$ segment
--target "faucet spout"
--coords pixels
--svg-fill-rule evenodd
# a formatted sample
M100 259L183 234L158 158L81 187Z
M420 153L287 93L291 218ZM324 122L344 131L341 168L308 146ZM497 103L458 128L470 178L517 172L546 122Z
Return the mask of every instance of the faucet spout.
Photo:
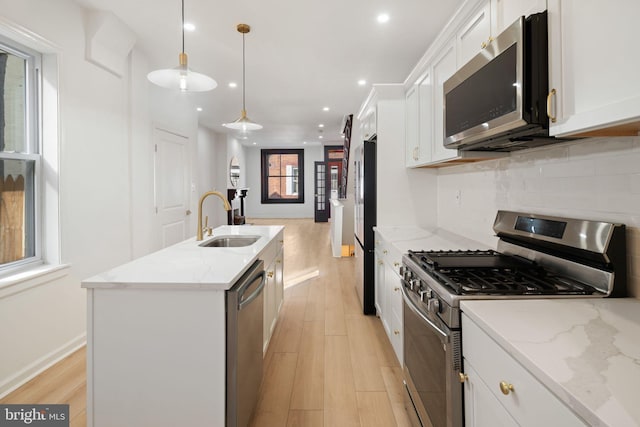
M226 211L230 211L231 207L228 201L223 194L217 191L208 191L202 195L199 201L198 213L197 236L196 240L199 241L203 240L202 217L202 213L203 203L205 199L209 196L214 195L220 198L224 204L224 208Z

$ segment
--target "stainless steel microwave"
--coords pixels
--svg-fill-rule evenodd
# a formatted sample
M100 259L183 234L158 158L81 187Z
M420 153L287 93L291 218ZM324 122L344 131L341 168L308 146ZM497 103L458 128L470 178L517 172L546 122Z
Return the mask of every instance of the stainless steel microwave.
M548 134L547 98L548 92L548 46L547 11L520 18L505 30L444 83L444 145L448 148L479 151L512 151L556 142Z

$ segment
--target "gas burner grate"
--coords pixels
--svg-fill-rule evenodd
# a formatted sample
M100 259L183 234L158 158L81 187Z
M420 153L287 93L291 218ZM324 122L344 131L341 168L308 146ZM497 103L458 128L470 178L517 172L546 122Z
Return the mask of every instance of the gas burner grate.
M535 263L521 258L504 255L492 250L478 250L466 251L459 250L455 251L409 251L409 256L420 265L422 269L458 295L590 295L595 293L595 289L588 285L562 276L554 275Z

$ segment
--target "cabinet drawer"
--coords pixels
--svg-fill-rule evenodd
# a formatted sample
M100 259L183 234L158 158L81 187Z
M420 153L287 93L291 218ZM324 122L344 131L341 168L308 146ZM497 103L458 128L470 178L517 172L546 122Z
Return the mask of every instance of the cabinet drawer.
M462 315L463 355L465 363L470 363L476 371L481 380L485 383L491 392L512 416L523 426L559 425L566 426L586 426L583 422L551 392L472 321L466 316ZM507 387L504 394L501 389L501 383Z

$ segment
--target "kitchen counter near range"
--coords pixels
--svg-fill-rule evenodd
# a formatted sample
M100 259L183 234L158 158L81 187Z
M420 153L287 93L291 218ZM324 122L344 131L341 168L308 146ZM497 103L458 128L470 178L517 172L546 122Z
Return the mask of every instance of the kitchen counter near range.
M243 225L239 226L221 226L214 229L211 237L206 236L201 243L192 238L150 254L84 280L81 286L87 288L142 288L159 287L165 289L176 287L181 289L190 288L202 288L222 290L228 290L236 281L257 259L270 242L283 230L284 226L258 226ZM218 236L245 236L243 235L260 236L256 243L243 247L201 247L200 244Z
M383 239L394 246L396 250L403 254L410 250L465 250L488 249L486 245L448 231L440 228L432 228L430 229L413 226L385 226L379 227L377 226L373 229L378 232Z
M507 352L570 408L590 425L618 427L640 425L640 407L638 400L640 389L640 301L632 298L614 299L493 300L466 300L461 302L462 311Z

